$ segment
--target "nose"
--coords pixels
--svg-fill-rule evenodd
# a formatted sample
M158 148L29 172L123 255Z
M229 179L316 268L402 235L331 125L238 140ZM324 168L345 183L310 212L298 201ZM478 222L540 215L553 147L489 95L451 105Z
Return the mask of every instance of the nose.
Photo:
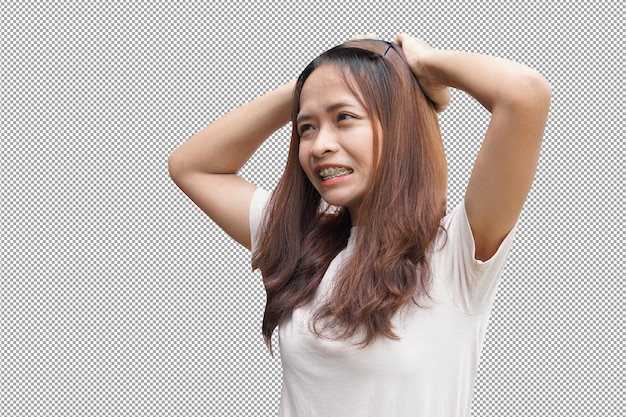
M317 158L320 158L329 153L337 152L338 148L337 135L333 128L325 127L320 129L311 147L311 155Z

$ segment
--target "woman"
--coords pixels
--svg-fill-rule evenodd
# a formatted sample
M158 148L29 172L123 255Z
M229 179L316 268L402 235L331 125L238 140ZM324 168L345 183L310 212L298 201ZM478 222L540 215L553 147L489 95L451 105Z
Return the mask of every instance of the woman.
M513 238L513 230L533 180L550 101L550 88L545 79L525 66L506 60L472 53L437 50L417 38L401 33L392 44L374 39L354 39L324 53L313 61L295 80L225 115L185 142L170 156L169 169L176 184L229 235L253 251L253 266L261 270L268 295L262 330L270 350L273 330L279 326L283 380L280 416L467 416L482 344L496 287ZM446 216L446 164L436 113L446 107L450 98L448 87L462 89L493 114L461 205ZM285 173L271 195L235 175L266 138L289 121L291 113L292 137Z

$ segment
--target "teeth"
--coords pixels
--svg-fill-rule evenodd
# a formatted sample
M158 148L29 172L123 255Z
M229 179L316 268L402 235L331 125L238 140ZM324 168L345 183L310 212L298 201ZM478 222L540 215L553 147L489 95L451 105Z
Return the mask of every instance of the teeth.
M348 174L354 171L350 169L342 167L331 167L329 168L325 168L319 171L319 175L323 180L327 180L333 178Z

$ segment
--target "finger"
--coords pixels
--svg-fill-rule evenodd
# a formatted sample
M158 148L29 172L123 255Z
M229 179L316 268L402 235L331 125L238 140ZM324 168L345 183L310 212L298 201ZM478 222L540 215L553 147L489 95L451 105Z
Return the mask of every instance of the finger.
M410 35L404 32L403 32L396 36L395 40L394 38L394 43L398 44L400 47L404 43L408 42L412 40L415 41L424 42L424 41L421 37L417 36Z
M394 44L395 43L400 46L402 46L402 43L408 38L410 38L410 34L409 36L406 32L400 32L402 33L398 34L394 40Z
M351 40L370 39L379 39L379 36L375 33L369 33L367 34L361 34L353 35L351 38Z

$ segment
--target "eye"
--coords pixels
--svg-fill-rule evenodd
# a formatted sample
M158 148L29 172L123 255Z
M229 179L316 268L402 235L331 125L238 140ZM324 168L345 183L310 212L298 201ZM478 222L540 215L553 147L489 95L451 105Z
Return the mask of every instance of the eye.
M355 119L355 116L352 115L347 113L339 113L337 118L339 122L340 121L352 119Z
M304 124L299 127L298 132L300 136L304 135L308 130L312 130L314 128L312 124Z

